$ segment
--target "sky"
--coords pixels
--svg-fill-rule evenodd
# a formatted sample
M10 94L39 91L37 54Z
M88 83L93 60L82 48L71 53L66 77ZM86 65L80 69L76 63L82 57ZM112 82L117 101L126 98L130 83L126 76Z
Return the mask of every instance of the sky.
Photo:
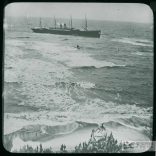
M30 2L32 3L26 3L22 2L20 3L14 3L8 4L5 8L5 16L12 16L17 17L21 16L28 17L54 17L54 16L58 18L69 18L69 17L83 19L86 14L87 18L87 19L100 20L121 21L129 22L148 23L153 23L153 13L150 7L144 4L138 3L44 3L36 3Z

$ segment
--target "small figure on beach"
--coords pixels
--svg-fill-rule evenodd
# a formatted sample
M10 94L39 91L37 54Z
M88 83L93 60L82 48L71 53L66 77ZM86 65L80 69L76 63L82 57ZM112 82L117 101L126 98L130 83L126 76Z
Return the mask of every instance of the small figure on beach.
M65 152L66 152L66 145L62 144L60 148L60 151Z
M104 131L106 131L106 127L105 129L104 124L103 122L97 129L96 131L98 131L98 133Z
M77 49L80 49L80 47L81 46L77 45Z
M94 139L95 140L94 134L95 132L94 128L91 133L91 139Z
M92 130L89 142L91 142L92 144L92 142L96 141L95 134L95 129L92 129Z

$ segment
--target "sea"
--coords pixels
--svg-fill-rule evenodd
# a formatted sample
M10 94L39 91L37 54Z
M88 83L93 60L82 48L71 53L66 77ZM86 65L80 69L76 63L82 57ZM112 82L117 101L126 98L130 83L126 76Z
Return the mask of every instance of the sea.
M108 21L88 20L88 29L97 29L101 30L101 38L91 38L76 36L61 35L34 33L31 28L39 26L39 18L34 17L30 18L21 17L17 18L5 17L4 34L4 77L3 81L4 85L3 92L4 135L10 134L26 126L45 125L51 126L68 124L74 122L79 121L87 123L95 123L100 124L104 122L110 123L112 128L117 129L119 124L122 124L123 128L130 127L138 131L142 130L146 127L153 127L148 123L152 122L153 106L153 31L152 24L144 23L121 22L113 21ZM42 18L42 27L53 27L53 18ZM84 19L73 19L73 27L81 29L84 23ZM61 21L69 23L69 19L57 19ZM79 45L80 49L75 48Z

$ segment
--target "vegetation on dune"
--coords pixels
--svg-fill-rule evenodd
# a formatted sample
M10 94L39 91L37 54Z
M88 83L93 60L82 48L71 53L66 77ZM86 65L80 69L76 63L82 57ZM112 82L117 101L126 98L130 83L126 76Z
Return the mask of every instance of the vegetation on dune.
M92 153L118 153L122 152L123 146L123 144L122 143L118 143L118 141L113 137L112 133L109 135L107 135L107 134L101 138L97 140L94 138L89 138L91 139L87 142L79 143L81 144L77 145L73 151L69 151L66 149L66 145L64 145L62 144L59 151L56 152L59 153ZM27 145L23 147L18 151L14 151L12 152L25 153L54 153L52 147L44 149L43 148L41 143L40 146L35 147L37 148L30 147L32 146Z
M11 149L13 145L11 139L8 138L10 137L5 137L3 141L3 144L4 148L8 150L9 151L11 151Z
M24 146L19 150L18 151L14 151L12 152L19 153L53 153L52 148L51 147L46 149L43 149L42 144L41 144L35 148L33 148L33 147L28 145Z
M117 153L121 152L123 148L123 144L122 143L118 143L118 141L113 137L112 132L108 137L107 134L101 138L97 140L94 139L94 140L91 138L88 143L84 142L75 147L75 151L73 152L80 153Z

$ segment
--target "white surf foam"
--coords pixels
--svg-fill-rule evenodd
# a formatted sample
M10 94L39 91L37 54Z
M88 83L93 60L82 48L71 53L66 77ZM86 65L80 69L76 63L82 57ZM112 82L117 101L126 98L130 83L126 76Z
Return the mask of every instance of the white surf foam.
M67 66L72 67L93 67L98 68L107 67L122 66L126 66L124 65L118 65L112 62L107 61L103 61L97 60L93 58L87 54L79 53L70 53L69 58L68 56L68 61L65 62Z
M73 55L71 60L68 61L70 62L65 63L70 67L93 67L91 66L98 68L109 66L111 67L116 65L115 64L111 62L101 61L96 60L88 56L84 55L74 55L76 54Z
M78 85L80 85L80 87L88 89L90 88L94 88L95 86L95 84L88 82L83 82L85 81L81 82L77 82Z
M93 58L88 54L77 50L76 48L57 44L53 44L41 42L38 43L34 43L36 44L32 47L35 49L39 49L38 50L42 51L44 56L48 56L52 58L53 60L60 61L65 64L69 67L94 67L98 68L105 67L124 66L126 65L118 65L112 62L107 61L103 61L97 60Z
M118 117L124 116L131 116L135 114L142 116L146 115L146 109L141 108L135 105L131 105L127 104L120 105L112 102L106 102L97 98L95 99L87 99L85 96L85 101L83 104L75 101L71 96L68 91L64 90L60 88L54 88L55 82L62 80L63 82L67 80L72 74L68 69L68 67L76 67L89 66L93 66L97 68L108 66L112 67L117 65L111 62L104 61L100 61L93 58L89 55L81 52L77 53L77 51L73 52L73 49L63 47L57 44L50 44L42 43L35 42L31 48L37 49L45 58L49 58L48 62L42 60L36 59L15 60L11 64L16 71L9 72L7 70L5 78L8 81L14 81L23 82L23 87L21 90L22 93L27 93L28 99L24 105L29 106L34 106L41 109L39 112L33 113L28 112L24 114L12 114L4 119L4 130L6 133L10 133L10 131L16 130L21 127L25 125L41 123L53 124L56 122L60 124L71 121L82 120L89 120L97 122L102 122L105 120L111 120ZM83 88L91 88L95 86L94 84L87 82L77 82ZM49 112L43 112L42 107L50 108ZM50 85L50 87L44 86L45 85ZM17 45L17 42L12 44ZM60 117L60 115L64 116L66 117ZM64 64L68 66L64 66ZM126 111L129 110L129 112Z
M153 42L149 40L140 39L132 38L123 38L119 39L112 39L112 41L124 43L126 43L138 46L146 46L153 47Z
M140 106L125 104L121 105L111 102L106 102L102 100L98 99L87 99L83 104L77 103L74 102L76 101L69 101L72 99L64 98L63 103L61 100L61 96L57 98L57 96L54 97L52 97L52 99L56 98L56 106L58 106L57 110L53 110L45 111L41 110L37 112L30 112L14 114L12 113L5 114L4 123L4 129L5 133L9 133L14 130L16 130L21 127L28 124L43 124L52 125L56 123L60 124L63 123L80 120L81 121L100 123L115 120L119 118L130 118L135 115L141 118L149 117L151 114L148 109L139 107ZM36 107L41 107L42 103L44 107L47 103L45 99L44 101L45 103L40 102L36 103ZM11 123L13 123L11 128L9 128ZM53 107L53 105L51 106L46 106L49 107ZM128 112L126 111L129 110Z
M24 46L25 44L22 40L12 39L7 39L6 41L5 39L5 44L8 45L9 43L9 45L17 47L18 46Z
M154 54L150 52L135 52L137 53L132 53L133 55L144 56L151 56L151 58Z

